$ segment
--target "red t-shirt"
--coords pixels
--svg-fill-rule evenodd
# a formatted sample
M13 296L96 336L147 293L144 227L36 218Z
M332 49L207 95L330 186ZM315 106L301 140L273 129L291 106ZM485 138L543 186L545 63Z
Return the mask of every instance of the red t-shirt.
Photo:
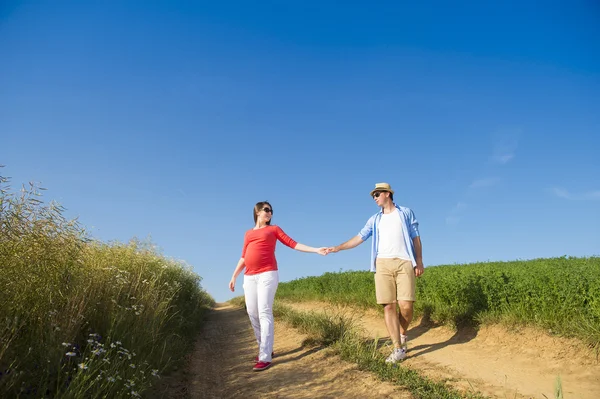
M246 270L244 274L251 275L269 271L278 270L275 255L275 248L277 240L281 241L285 245L293 249L297 246L297 242L284 233L282 229L278 226L269 225L262 228L248 230L245 235L242 256L245 260Z

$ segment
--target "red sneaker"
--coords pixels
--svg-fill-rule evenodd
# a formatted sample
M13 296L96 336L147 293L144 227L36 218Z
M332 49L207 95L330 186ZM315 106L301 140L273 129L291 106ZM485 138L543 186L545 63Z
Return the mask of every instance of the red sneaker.
M255 363L259 362L259 357L257 356L253 359ZM271 356L273 359L274 355L275 357L274 352L272 352Z
M271 366L271 362L259 362L253 367L253 371L260 371L265 370Z

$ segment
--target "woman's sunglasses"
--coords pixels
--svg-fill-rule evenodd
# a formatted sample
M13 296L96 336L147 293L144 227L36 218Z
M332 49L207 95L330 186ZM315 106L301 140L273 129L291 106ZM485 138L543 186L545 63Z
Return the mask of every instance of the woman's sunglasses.
M272 209L268 208L263 208L262 210L267 213L271 213L273 212Z

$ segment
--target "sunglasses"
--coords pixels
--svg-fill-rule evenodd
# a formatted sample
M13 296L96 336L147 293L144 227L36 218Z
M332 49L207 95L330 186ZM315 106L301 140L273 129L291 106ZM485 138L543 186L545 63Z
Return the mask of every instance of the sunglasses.
M268 208L263 208L262 210L267 213L271 213L273 212L272 209Z
M374 196L372 197L377 198L384 192L378 192L380 191L376 192L372 195Z

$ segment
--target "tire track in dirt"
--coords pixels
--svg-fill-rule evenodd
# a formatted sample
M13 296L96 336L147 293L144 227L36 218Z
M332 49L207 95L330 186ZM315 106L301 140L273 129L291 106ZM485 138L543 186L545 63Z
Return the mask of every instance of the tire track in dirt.
M479 330L473 329L462 330L457 332L442 326L435 326L415 320L409 330L409 356L403 363L436 380L448 380L453 387L469 391L475 390L494 398L532 398L539 399L554 398L554 387L557 376L561 376L564 399L600 399L600 363L594 353L578 340L551 336L533 328L522 328L512 333L502 326L483 326ZM387 338L388 334L382 316L374 310L364 310L351 307L337 306L321 302L295 303L280 301L298 311L341 313L351 316L364 331L366 338Z
M192 399L261 398L289 398L293 399L316 398L411 398L410 393L390 383L380 381L370 373L359 371L355 365L341 360L325 347L303 347L302 342L306 337L276 319L275 328L275 356L271 368L260 372L254 372L252 359L257 355L258 348L245 310L228 304L217 304L216 308L210 312L190 359L188 367L185 372L186 396Z

